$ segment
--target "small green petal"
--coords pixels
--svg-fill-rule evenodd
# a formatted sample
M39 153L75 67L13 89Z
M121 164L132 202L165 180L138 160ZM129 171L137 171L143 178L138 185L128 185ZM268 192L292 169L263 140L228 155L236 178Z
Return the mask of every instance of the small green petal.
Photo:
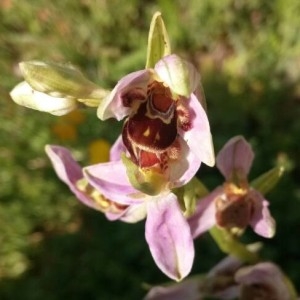
M152 170L143 170L135 164L123 153L121 156L122 161L126 168L126 172L129 180L133 187L138 190L145 194L152 196L158 195L162 191L166 185L166 181L163 175Z
M195 212L197 200L201 199L202 198L210 192L208 190L201 181L195 177L190 181L189 181L185 186L178 188L173 191L178 197L179 203L186 217L192 216L194 212Z
M255 189L264 195L266 194L274 188L279 181L284 172L284 167L280 166L278 166L264 173L250 183L251 187Z
M163 57L170 54L171 52L170 44L168 34L166 29L160 12L156 12L153 16L151 21L149 33L148 38L148 44L147 53L146 68L154 68L155 64Z

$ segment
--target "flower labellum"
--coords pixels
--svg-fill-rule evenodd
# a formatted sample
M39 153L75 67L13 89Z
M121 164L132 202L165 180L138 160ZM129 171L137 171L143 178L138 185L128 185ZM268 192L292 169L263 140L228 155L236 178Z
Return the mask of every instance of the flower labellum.
M262 194L249 185L247 177L251 167L254 155L250 146L243 137L238 136L229 140L217 155L217 166L226 179L224 185L217 188L198 202L196 212L189 220L194 238L209 229L215 225L235 233L241 233L249 224L256 233L264 237L269 238L273 237L275 233L275 222L270 213L268 208L269 204L264 198Z

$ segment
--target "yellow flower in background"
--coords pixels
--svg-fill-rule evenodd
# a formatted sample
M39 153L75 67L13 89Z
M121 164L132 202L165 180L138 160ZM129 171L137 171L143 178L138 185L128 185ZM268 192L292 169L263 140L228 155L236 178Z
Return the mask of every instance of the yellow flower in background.
M75 142L78 138L78 132L77 127L85 121L86 117L85 113L81 110L77 109L65 115L60 117L56 123L51 128L52 132L57 138L61 140ZM88 146L88 160L90 164L95 164L109 161L109 153L111 145L104 139L98 139L91 142Z
M51 128L53 133L57 138L61 140L72 141L76 141L77 139L77 128L73 124L62 122L57 122Z
M109 157L110 145L107 140L102 139L98 139L91 142L88 147L89 159L89 163L91 164L95 164L109 161Z
M78 110L75 110L66 115L62 116L62 119L66 121L67 122L71 123L75 125L79 125L83 123L85 121L86 117L82 110L76 109Z
M52 131L55 136L61 140L70 141L76 141L78 137L77 132L77 126L81 124L85 121L86 116L85 115L82 111L77 109L59 118L57 122L52 126Z

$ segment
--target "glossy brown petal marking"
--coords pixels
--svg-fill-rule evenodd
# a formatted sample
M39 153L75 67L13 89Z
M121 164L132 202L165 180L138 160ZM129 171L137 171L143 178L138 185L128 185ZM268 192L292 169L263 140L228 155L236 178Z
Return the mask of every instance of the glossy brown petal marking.
M122 135L124 144L128 151L133 162L142 168L157 167L164 172L168 167L168 159L177 159L179 154L179 146L176 142L177 134L177 113L176 109L177 101L173 99L169 88L165 87L162 83L155 81L148 85L147 98L143 98L143 94L138 91L132 91L123 96L123 103L133 108L131 114L124 124Z
M147 102L141 104L136 114L130 117L128 121L128 134L130 139L135 143L142 149L146 151L153 152L159 152L163 151L171 145L175 141L177 134L177 121L175 115L171 120L169 124L167 124L159 118L151 118L146 116L147 108Z
M169 88L165 87L162 83L157 82L153 82L148 88L148 105L147 110L148 108L147 115L151 118L161 118L165 123L169 123L174 116L174 111L176 106L176 102L173 99Z
M148 152L141 149L133 142L129 140L128 135L128 119L127 119L124 124L122 135L123 142L126 148L129 153L131 158L134 163L143 168L154 167L152 166L159 165L160 163L160 155L152 152Z
M146 99L146 96L144 91L140 88L135 88L129 91L128 91L121 96L122 100L123 106L128 107L133 107L134 103L136 102L140 102Z
M232 184L225 184L225 194L219 197L215 200L216 210L216 221L219 226L227 228L231 228L236 227L241 229L246 228L250 221L252 212L252 201L247 196L247 191L238 188Z
M130 140L128 134L128 118L127 118L124 123L123 127L122 136L123 144L124 142L125 147L129 153L132 160L135 164L138 164L137 154L136 152L136 148Z
M139 163L140 167L145 168L153 167L159 165L160 165L161 161L160 160L160 155L154 154L156 153L147 152L143 150L140 150L139 153Z

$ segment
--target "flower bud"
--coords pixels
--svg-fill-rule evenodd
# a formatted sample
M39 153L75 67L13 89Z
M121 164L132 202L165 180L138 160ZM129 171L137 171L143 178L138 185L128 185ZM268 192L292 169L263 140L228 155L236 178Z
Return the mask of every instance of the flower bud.
M25 81L20 83L12 90L10 94L13 101L22 106L41 111L50 113L58 116L66 114L73 110L77 107L77 103L76 99L67 97L53 97L41 92L35 90Z
M82 73L74 67L70 65L57 64L53 63L47 63L39 61L27 61L19 64L22 73L25 79L34 90L48 94L55 97L61 97L70 96L77 99L84 98L90 98L93 91L99 88L99 87L84 77Z

